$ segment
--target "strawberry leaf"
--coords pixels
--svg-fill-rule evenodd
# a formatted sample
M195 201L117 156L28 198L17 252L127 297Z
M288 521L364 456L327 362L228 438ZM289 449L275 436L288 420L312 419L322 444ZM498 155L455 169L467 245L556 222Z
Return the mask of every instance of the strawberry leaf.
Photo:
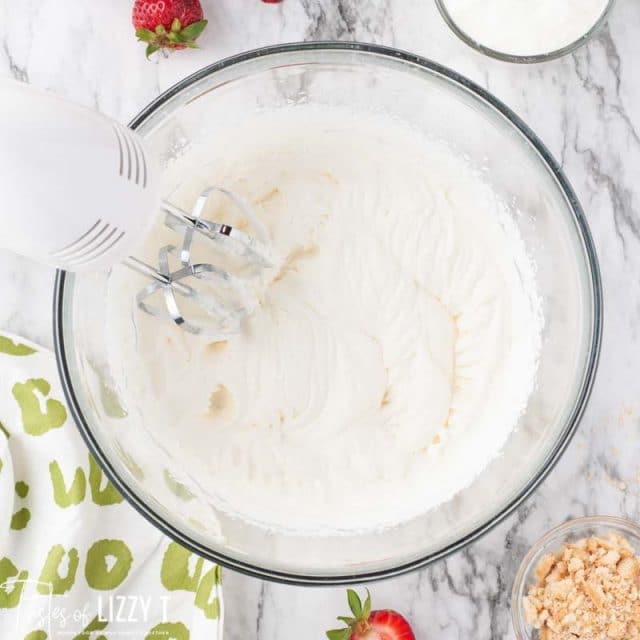
M362 616L365 620L368 619L371 612L371 597L370 593L368 589L366 589L367 595L365 602L363 606L363 611Z
M362 617L362 604L360 598L356 592L352 589L348 589L347 594L349 606L351 610L354 615L358 619Z
M160 47L156 44L149 44L146 49L146 57L149 58L154 53L160 49Z
M336 619L343 622L349 626L353 625L357 620L356 618L344 616L340 616Z
M147 42L148 43L152 42L155 38L155 34L151 30L147 29L141 29L136 30L135 34L139 41Z
M206 20L201 20L183 28L181 32L181 36L186 40L194 41L199 37L206 27L209 21Z
M349 640L351 633L351 628L346 628L342 629L331 630L326 632L327 638L330 640Z
M181 28L181 23L179 19L175 18L172 22L171 27L171 31L174 32L180 32Z

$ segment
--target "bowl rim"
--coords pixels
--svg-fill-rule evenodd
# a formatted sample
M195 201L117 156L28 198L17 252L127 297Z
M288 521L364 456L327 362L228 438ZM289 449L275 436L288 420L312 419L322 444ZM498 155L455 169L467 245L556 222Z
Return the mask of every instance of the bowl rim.
M109 479L135 509L159 530L189 550L232 570L257 578L291 585L322 586L357 584L395 577L428 565L461 549L488 532L510 515L540 484L555 465L571 440L582 416L592 389L599 359L602 331L602 290L600 272L594 244L581 205L563 172L546 147L531 130L515 113L486 90L459 74L437 63L408 52L385 46L352 42L324 42L293 43L264 47L229 57L200 69L169 88L142 110L129 124L134 130L159 108L176 95L200 80L233 65L267 56L308 51L350 51L399 60L441 77L458 87L473 94L509 122L525 139L540 157L567 200L584 252L593 302L593 327L581 382L572 408L563 430L538 471L522 488L518 494L493 517L458 540L437 551L401 564L373 571L327 575L295 573L263 567L215 551L180 531L153 510L119 476L94 436L82 412L72 384L65 343L63 305L68 273L57 270L54 287L53 314L54 349L62 386L70 412L86 444Z
M549 545L567 538L571 534L581 529L586 529L594 527L600 527L619 532L632 533L640 543L640 524L630 519L618 516L597 515L595 516L586 516L570 519L552 528L533 543L519 564L511 591L511 616L513 629L517 640L532 640L533 636L526 631L524 617L522 599L526 587L525 580L538 557Z
M617 0L610 0L600 16L590 29L574 41L558 49L543 53L526 55L512 54L491 48L474 39L463 30L452 17L447 7L447 0L435 0L436 7L450 30L463 42L470 47L483 54L500 61L521 64L541 63L551 61L571 53L589 41L608 19Z

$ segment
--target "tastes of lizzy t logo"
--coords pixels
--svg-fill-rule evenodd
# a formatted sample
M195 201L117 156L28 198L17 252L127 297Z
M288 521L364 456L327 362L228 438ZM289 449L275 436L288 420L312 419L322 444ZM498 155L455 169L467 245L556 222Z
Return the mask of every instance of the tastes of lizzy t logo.
M70 600L66 594L54 594L52 583L22 579L19 575L0 584L0 639L51 640L77 638L92 638L92 634L110 629L111 636L124 635L129 636L132 629L146 629L152 618L161 621L154 629L167 625L169 596L161 596L155 599L150 596L128 595L100 595L92 606L88 603L81 607L68 606Z

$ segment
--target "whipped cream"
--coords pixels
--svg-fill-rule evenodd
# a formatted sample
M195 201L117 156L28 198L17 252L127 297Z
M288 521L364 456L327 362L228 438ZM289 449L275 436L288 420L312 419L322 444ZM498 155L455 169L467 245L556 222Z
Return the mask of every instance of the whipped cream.
M202 157L210 157L170 198L188 209L205 185L222 185L249 201L270 235L276 263L255 282L258 306L238 334L217 343L162 323L134 309L133 296L138 285L124 269L113 273L108 304L110 334L107 338L119 393L130 413L139 414L157 442L170 452L180 473L205 491L217 509L270 528L292 532L351 532L393 526L451 499L478 476L499 451L517 424L535 381L541 329L533 268L507 207L474 167L444 144L428 139L391 118L293 106L281 112L256 115L252 121L226 131ZM225 199L215 200L206 216L231 224L246 225ZM171 236L160 226L145 243L149 258Z
M446 7L451 17L461 30L478 43L499 52L522 56L540 55L554 52L574 43L592 29L606 10L610 0L512 0L445 0Z

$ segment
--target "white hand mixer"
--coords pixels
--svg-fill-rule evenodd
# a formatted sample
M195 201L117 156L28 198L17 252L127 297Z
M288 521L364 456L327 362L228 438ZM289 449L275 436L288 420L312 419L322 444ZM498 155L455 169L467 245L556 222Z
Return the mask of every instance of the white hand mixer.
M106 268L121 262L150 280L136 296L137 305L147 313L171 320L188 332L223 335L237 331L241 320L255 308L255 299L243 279L213 264L192 261L192 244L196 235L209 239L225 252L239 256L258 268L270 266L267 232L248 205L236 195L221 187L211 187L202 193L189 214L159 197L158 163L145 147L143 139L133 131L102 115L12 80L0 80L0 246L59 269L78 271ZM146 237L160 210L165 216L165 224L176 233L177 243L159 248L157 268L129 255ZM255 238L229 225L204 219L202 213L209 197L214 192L223 193L244 216L254 232ZM231 296L203 294L200 284L204 281L214 284L218 292L233 292ZM199 306L198 323L189 320L181 309L183 299L191 310ZM159 295L163 303L152 305L150 298Z

